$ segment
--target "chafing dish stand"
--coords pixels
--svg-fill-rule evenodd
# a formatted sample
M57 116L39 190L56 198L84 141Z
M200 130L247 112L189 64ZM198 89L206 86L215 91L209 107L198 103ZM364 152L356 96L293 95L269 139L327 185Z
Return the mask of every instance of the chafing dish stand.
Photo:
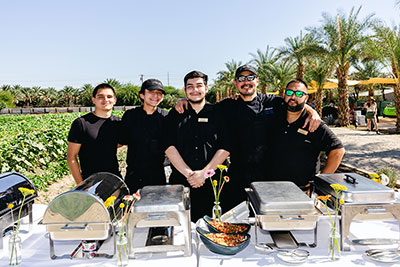
M302 246L316 247L317 243L317 224L320 213L314 206L312 199L307 196L298 186L291 182L282 181L272 182L255 182L251 183L250 188L245 188L249 198L249 204L256 217L256 227L255 231L256 237L256 245L258 241L257 233L259 229L268 231L275 243L267 245L274 245L280 248L286 248ZM299 231L297 230L313 231L313 243L298 243L290 231Z
M17 218L19 209L21 208L23 197L22 193L17 189L21 187L34 190L34 194L27 196L25 200L24 205L21 211L21 219L26 216L29 216L29 222L32 226L33 218L32 207L34 200L37 196L37 192L33 184L29 179L22 175L18 173L14 172L9 172L0 175L0 243L0 249L3 249L3 236L8 228L15 223ZM9 204L14 204L12 217L11 211L8 207Z
M43 216L42 222L46 227L49 234L50 254L50 259L71 258L78 256L78 251L82 250L81 244L70 254L66 254L59 256L55 256L54 245L54 241L64 241L71 240L96 242L97 246L94 253L93 257L101 257L112 258L116 251L115 232L114 223L120 216L122 212L119 206L125 195L129 195L129 190L124 181L120 178L112 173L100 172L90 176L77 186L75 190L66 192L58 196L50 202ZM113 235L113 254L101 253L97 252L103 242L111 237ZM115 218L111 206L105 208L104 203L109 196L115 196L114 206L117 218Z
M359 214L370 219L377 218L381 215L389 213L397 220L400 228L400 203L395 200L394 190L360 175L353 173L337 173L335 174L320 174L316 176L314 181L315 191L318 195L330 195L335 199L335 193L329 184L340 184L346 186L348 190L346 191L342 191L339 197L345 201L345 202L341 207L340 233L341 231L341 249L345 251L349 251L352 243L349 238L350 230L350 225L353 219Z
M190 209L190 189L181 185L161 185L159 186L146 186L142 188L140 192L141 196L140 200L136 202L130 215L128 226L128 240L130 242L130 258L135 258L136 253L166 252L177 251L183 251L184 256L192 256L191 230ZM175 245L170 242L162 244L158 244L139 246L134 246L133 241L135 228L150 228L149 235L155 227L172 227L182 226L183 230L184 244L180 245Z

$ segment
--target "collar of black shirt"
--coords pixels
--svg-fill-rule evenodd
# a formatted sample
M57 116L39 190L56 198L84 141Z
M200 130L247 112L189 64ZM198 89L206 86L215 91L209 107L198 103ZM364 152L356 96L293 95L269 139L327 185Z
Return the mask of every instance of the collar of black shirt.
M305 109L304 109L300 116L297 120L290 124L292 127L302 128L302 125L303 127L305 121L308 116L308 114ZM286 124L289 124L287 121L286 120Z

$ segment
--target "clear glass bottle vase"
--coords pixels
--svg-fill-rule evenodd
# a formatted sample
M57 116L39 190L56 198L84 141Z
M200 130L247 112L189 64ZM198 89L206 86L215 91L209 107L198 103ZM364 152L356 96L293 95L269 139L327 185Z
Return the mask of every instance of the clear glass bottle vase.
M340 248L340 244L341 238L339 230L337 227L332 227L330 231L328 239L329 241L329 251L328 256L331 261L336 261L340 259L341 255Z
M128 266L128 259L129 261L128 254L128 240L125 232L118 232L116 236L116 252L117 266L119 267Z
M18 266L21 264L22 258L22 252L21 239L17 231L13 231L10 235L9 242L9 265L14 266Z
M220 202L214 202L214 205L212 211L212 218L218 221L221 221L222 207L221 209Z

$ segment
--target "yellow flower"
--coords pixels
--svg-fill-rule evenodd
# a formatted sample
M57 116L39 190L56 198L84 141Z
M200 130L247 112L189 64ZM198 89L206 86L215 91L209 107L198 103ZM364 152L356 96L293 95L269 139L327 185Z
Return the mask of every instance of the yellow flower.
M381 176L376 173L368 173L368 175L372 178L381 178L379 177Z
M121 209L125 207L125 204L124 203L120 203L119 207L121 208Z
M381 180L378 178L371 178L371 180L381 184Z
M14 208L14 204L10 203L9 205L8 203L8 208L10 209Z
M104 203L105 207L108 207L113 204L116 198L115 196L110 196Z
M346 186L338 184L331 184L330 186L336 191L346 191L348 190Z
M219 185L218 184L217 180L213 180L213 185L215 186Z
M329 200L331 196L332 195L326 195L324 196L318 196L317 198L321 200Z
M29 195L33 194L36 192L32 189L24 188L25 187L20 187L17 189L21 192L24 197L25 197Z
M227 167L228 166L222 165L217 165L217 166L221 172L225 170Z
M21 144L22 148L24 148L24 143L22 141Z
M340 199L339 202L342 206L343 205L345 201L342 199Z

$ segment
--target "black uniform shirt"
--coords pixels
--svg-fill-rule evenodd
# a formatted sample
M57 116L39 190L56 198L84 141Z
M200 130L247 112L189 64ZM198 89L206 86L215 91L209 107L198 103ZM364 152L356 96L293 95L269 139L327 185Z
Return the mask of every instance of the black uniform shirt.
M209 163L218 149L230 150L225 124L219 117L219 113L216 112L216 106L209 104L205 104L204 108L198 113L195 112L189 104L188 109L182 114L180 114L173 109L172 109L167 117L167 125L165 149L174 145L187 165L193 170L201 170ZM174 167L172 178L179 172ZM171 181L172 184L177 182Z
M327 154L332 150L344 147L341 142L326 124L322 122L318 129L312 133L302 127L308 114L304 110L299 119L289 125L286 119L281 120L276 130L273 149L269 155L271 160L267 163L269 167L268 172L269 180L280 181L291 181L295 183L299 186L305 186L319 170L319 153L324 150Z
M117 158L118 133L118 129L120 121L119 117L113 115L109 118L102 118L98 117L92 113L89 113L77 119L72 123L68 136L68 141L81 144L81 147L79 153L79 160L83 179L85 179L93 173L102 172L110 172L120 176Z
M164 159L165 159L164 152L162 145L162 136L164 135L165 117L168 113L166 110L159 108L151 115L147 115L142 106L125 112L122 118L122 124L120 138L120 144L128 145L127 162L127 172L125 180L132 193L146 185L152 185L165 184Z

